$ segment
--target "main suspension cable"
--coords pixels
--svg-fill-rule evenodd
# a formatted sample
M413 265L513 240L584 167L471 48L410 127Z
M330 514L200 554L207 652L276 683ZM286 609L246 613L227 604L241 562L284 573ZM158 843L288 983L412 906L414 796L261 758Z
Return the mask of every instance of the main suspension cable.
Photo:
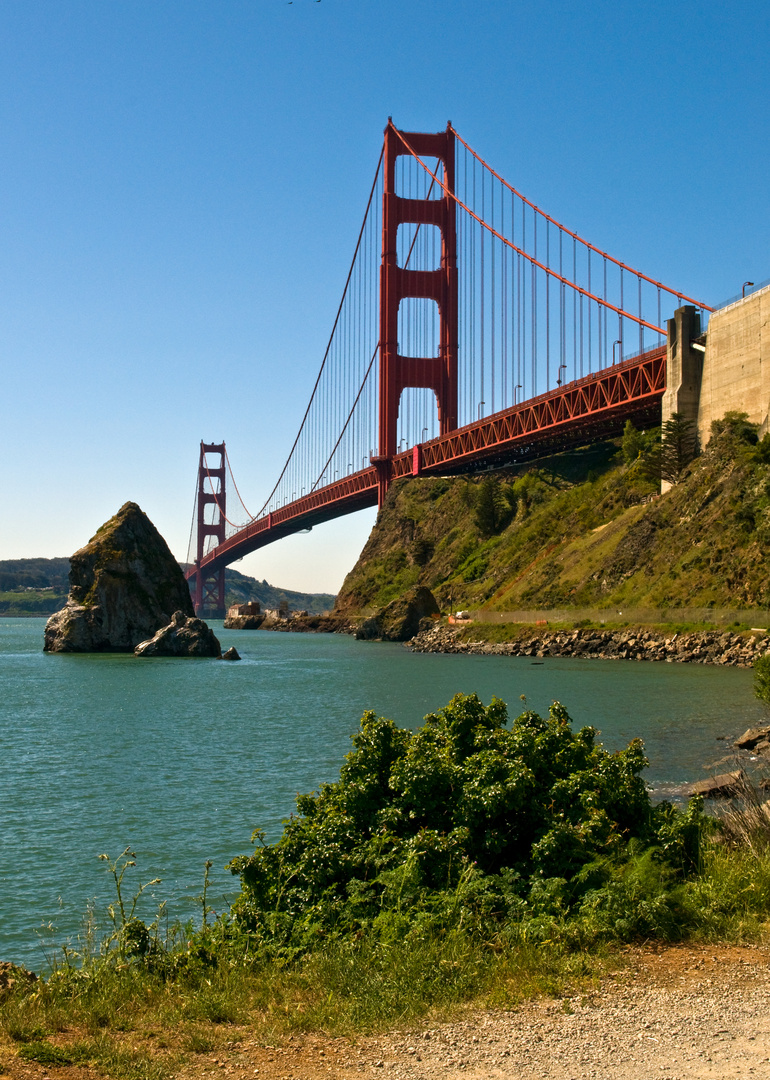
M378 162L366 209L340 302L324 355L319 373L314 385L308 405L306 409L297 434L284 466L275 484L256 517L262 515L276 492L286 472L294 452L297 446L306 422L326 364L343 307L361 243L376 187L384 155L384 145Z
M551 277L569 286L589 299L593 300L623 317L648 328L659 334L665 334L664 329L642 319L606 300L592 294L582 287L571 281L514 244L485 221L461 200L455 193L450 191L445 181L443 186L447 195L480 225L507 246L527 259L533 266L542 270L547 274L547 282ZM398 135L409 152L427 173L430 169L414 150L399 130ZM664 290L671 294L686 299L682 294L663 286ZM618 265L617 261L605 256Z
M450 124L449 129L470 154L502 184L537 214L587 248L601 256L620 268L680 299L689 302L702 309L711 312L713 308L676 290L621 262L557 221L539 208L495 171L462 137ZM408 145L401 132L397 132L411 153L420 163L425 170L429 167L422 162Z

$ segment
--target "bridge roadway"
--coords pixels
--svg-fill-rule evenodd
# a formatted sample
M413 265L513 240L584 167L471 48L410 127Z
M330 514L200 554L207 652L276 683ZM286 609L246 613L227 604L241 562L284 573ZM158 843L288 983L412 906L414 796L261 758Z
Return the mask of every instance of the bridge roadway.
M619 434L628 418L645 427L660 423L660 404L666 385L666 345L662 346L573 382L400 453L392 459L392 480L415 476L446 476L479 471L486 465L512 464ZM339 479L251 522L223 542L202 559L200 567L211 574L265 545L323 522L377 504L379 478L374 465ZM198 567L190 567L185 575L189 580L196 575Z

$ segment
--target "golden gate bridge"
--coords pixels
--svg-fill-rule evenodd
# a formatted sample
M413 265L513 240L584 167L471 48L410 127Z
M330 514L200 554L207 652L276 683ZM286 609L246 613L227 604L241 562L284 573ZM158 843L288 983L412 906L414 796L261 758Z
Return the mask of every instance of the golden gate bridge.
M197 612L224 612L224 567L258 548L322 522L370 506L381 505L390 485L401 477L451 475L524 460L619 433L628 418L642 426L658 423L666 379L666 318L685 303L704 314L712 308L624 264L557 222L495 172L450 125L441 133L402 132L389 120L349 271L309 402L285 463L269 496L254 514L246 507L233 477L225 444L201 443L187 573Z

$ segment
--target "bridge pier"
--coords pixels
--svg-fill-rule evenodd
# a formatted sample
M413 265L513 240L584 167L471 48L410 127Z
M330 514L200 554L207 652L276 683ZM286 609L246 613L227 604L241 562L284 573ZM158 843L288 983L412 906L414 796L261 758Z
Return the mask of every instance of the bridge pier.
M700 444L705 446L710 437L712 421L720 419L729 411L746 412L751 422L758 424L760 438L770 429L770 284L713 312L708 323L697 421Z
M701 313L692 305L685 305L675 310L674 318L667 320L667 351L666 388L662 401L662 423L667 422L675 412L680 414L697 426L699 410L704 358L704 347L695 341L701 334Z

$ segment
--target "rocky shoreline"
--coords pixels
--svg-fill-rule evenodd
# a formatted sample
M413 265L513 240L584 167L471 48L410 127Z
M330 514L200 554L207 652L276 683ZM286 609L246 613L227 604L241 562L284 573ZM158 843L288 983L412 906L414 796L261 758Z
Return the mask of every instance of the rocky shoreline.
M260 625L260 629L268 631L290 633L336 633L351 634L355 633L355 628L348 617L328 614L320 615L295 616L289 619L282 619L268 618Z
M618 630L586 629L552 631L524 626L507 642L491 642L465 639L466 629L435 620L422 619L422 631L402 643L414 652L531 657L535 659L562 657L629 660L676 663L696 663L751 668L757 657L770 651L770 635L763 633L750 634L725 631L697 631L666 634L641 628ZM263 623L262 628L282 632L321 633L339 633L365 637L359 621L346 616L324 615Z
M770 642L764 634L748 635L730 632L708 631L666 634L642 629L614 630L586 629L555 631L525 629L513 640L501 643L462 640L462 630L438 622L434 627L423 630L406 643L406 647L418 652L521 656L534 658L565 657L712 664L750 668L756 658L769 650Z

